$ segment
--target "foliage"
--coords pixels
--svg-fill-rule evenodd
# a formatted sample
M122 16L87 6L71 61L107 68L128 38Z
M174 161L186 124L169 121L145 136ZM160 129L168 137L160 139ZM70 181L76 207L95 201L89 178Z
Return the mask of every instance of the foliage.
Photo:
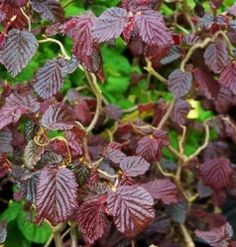
M214 247L236 246L233 236L234 221L226 216L224 209L228 199L236 197L236 172L235 161L236 125L235 121L236 91L236 4L230 0L187 1L129 0L83 0L79 1L67 0L0 0L0 75L0 206L6 208L0 215L0 245L28 247L35 245L53 246L53 239L56 247L71 246L161 246L194 247L204 243Z

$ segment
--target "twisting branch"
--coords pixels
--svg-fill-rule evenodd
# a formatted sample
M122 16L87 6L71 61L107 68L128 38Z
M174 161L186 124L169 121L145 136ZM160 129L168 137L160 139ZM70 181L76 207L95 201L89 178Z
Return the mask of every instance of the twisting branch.
M185 225L184 224L180 224L181 231L185 241L186 247L195 247L195 245L192 239L192 238L189 233Z
M44 35L42 36L46 38L42 40L38 40L39 43L45 43L49 42L56 43L58 45L59 45L61 52L64 57L69 60L70 58L70 57L66 51L64 45L58 40L51 38L49 38Z
M224 31L220 30L214 34L212 38L207 37L203 42L199 43L196 44L191 47L188 52L184 59L182 61L180 67L180 68L183 72L185 69L186 64L189 60L194 52L196 50L200 48L205 48L209 43L214 42L217 38L218 36L222 35L225 40L227 43L228 48L231 55L233 56L233 46Z
M176 102L176 99L173 99L170 104L167 110L167 111L164 116L161 120L158 126L157 127L158 130L162 129L169 117L172 112L173 109Z
M60 223L62 224L58 224L56 227L52 227L54 242L56 247L63 247L63 242L61 236L62 231L65 229L66 225L65 223Z
M26 14L23 8L20 8L20 10L23 15L27 20L28 24L28 31L31 32L31 21L30 17Z
M147 71L147 72L155 77L160 81L165 84L167 84L167 80L157 72L153 69L151 61L147 58L146 57L146 62L147 66L143 68Z
M77 225L73 222L74 223L71 223L70 229L71 243L72 241L71 246L72 247L77 247L78 245L78 234L76 226Z
M205 135L205 140L202 146L199 147L193 154L188 157L187 161L189 161L196 157L208 146L210 137L210 131L208 121L210 120L206 120L205 122L204 120L205 132L206 132Z
M88 81L96 97L97 103L95 113L93 119L90 124L87 128L86 130L87 132L88 133L93 130L97 122L98 121L102 106L102 94L101 90L98 85L97 82L96 76L92 73L90 73L87 71L85 71L85 74Z

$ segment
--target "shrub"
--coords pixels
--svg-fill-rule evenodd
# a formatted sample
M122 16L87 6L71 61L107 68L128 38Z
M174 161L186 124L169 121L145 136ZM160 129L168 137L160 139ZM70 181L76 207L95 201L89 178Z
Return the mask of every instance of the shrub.
M234 149L236 141L235 109L236 99L236 62L234 49L236 34L236 5L222 0L196 1L159 1L153 0L89 1L25 0L0 0L0 20L3 28L0 34L1 91L0 122L0 172L2 192L13 185L14 193L12 198L1 196L3 202L9 206L0 216L0 242L7 246L31 246L32 242L49 246L54 238L55 247L75 246L183 246L192 247L204 242L214 247L236 246L233 240L233 229L223 210L228 198L235 198L236 174Z

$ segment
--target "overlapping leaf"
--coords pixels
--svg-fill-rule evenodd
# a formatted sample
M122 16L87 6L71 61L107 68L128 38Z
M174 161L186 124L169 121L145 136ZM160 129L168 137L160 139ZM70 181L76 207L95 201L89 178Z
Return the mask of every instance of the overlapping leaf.
M130 237L134 236L140 232L153 220L154 216L153 204L153 200L150 194L146 190L141 187L133 186L121 186L114 192L109 192L107 202L107 206L111 215L113 216L114 222L118 230L123 233Z
M210 69L215 73L220 73L224 68L227 64L228 61L227 46L223 39L217 39L215 43L209 44L204 53L204 56L205 62Z
M8 37L6 42L2 50L0 50L0 61L7 69L11 74L14 77L19 73L21 72L23 68L25 68L35 54L38 47L38 43L37 40L33 34L25 30L21 30L13 29L8 33Z
M157 180L158 179L154 180L142 185L152 196L155 199L161 200L162 202L166 204L177 203L178 199L179 198L177 189L175 184L173 183L168 179L161 179Z
M105 208L101 200L90 200L86 202L85 202L80 205L78 209L77 220L79 227L80 231L82 232L85 239L89 244L93 244L98 238L102 237L103 234L107 225L107 220L105 214Z
M206 241L210 246L215 247L225 247L229 246L229 242L233 235L233 230L230 224L228 223L226 223L226 224L216 228L214 228L208 231L204 231L196 230L195 232L196 236Z
M122 159L119 165L122 170L123 171L124 171L126 175L133 177L144 174L148 169L149 169L150 165L145 159L139 156L129 156Z
M5 129L0 130L0 154L8 153L13 152L12 141L13 139L11 131L7 128L3 128Z
M29 169L33 169L35 165L36 165L38 161L40 161L42 155L44 151L44 147L39 146L32 140L30 140L27 144L24 150L23 158L24 160L25 167L27 167Z
M42 118L42 125L47 128L51 130L68 130L73 128L74 126L73 115L71 111L62 103L56 103L58 104L50 105L49 107L43 115Z
M15 93L12 93L6 100L5 104L0 110L0 129L4 128L6 126L11 123L15 123L19 120L22 115L22 114L39 111L38 110L39 108L39 104L34 97L30 94L23 94L23 95Z
M39 182L37 187L36 206L36 222L40 223L44 218L50 221L51 225L57 225L58 223L67 221L77 207L76 196L77 198L77 185L73 173L67 168L61 168L50 166L43 169L41 173L39 178Z
M60 3L56 0L30 0L33 10L37 12L43 16L44 18L54 22L58 21L62 21L64 18L64 13L63 9L60 5Z
M162 15L159 13L155 11L150 9L145 9L147 10L141 10L141 14L136 15L135 20L139 35L141 37L142 41L149 45L154 45L162 48L173 44L173 40L170 31L166 26Z
M119 143L113 142L107 145L103 151L103 153L102 153L104 157L110 160L116 164L118 164L127 156L119 149L121 149L121 145Z
M179 98L186 95L190 90L192 85L192 74L189 72L184 72L179 69L175 69L170 75L168 79L168 87L170 91L174 94L175 98Z
M221 84L225 87L232 91L233 94L236 94L236 61L231 61L233 62L229 62L228 64L221 73L220 75L219 82Z
M229 160L225 158L212 158L214 159L209 159L202 164L200 168L201 174L204 184L208 186L217 191L224 188L225 187L230 183L230 179L233 171Z
M25 5L27 1L28 0L1 0L0 3L8 3L17 7L21 7Z
M171 115L171 119L176 123L182 125L186 123L186 118L188 113L190 109L190 106L185 100L179 99L177 100L172 113Z
M128 14L124 9L116 7L112 7L102 13L99 18L94 19L93 24L92 31L92 35L95 41L99 43L106 42L111 40L120 36L124 29L124 28L128 21Z
M42 67L37 71L34 82L33 86L35 91L41 98L46 99L50 98L54 95L60 90L63 85L65 76L68 74L62 72L66 64L66 61L62 58L59 59L56 59L50 60Z

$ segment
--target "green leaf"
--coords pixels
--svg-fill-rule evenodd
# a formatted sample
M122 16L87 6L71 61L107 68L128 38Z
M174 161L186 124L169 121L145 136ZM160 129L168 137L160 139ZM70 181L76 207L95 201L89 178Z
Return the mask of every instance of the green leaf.
M4 220L8 222L10 222L16 219L17 217L20 213L22 209L22 205L20 203L14 202L10 202L7 209L1 214L0 219L0 220Z
M19 215L17 219L18 226L25 238L30 241L35 243L44 244L49 238L52 232L50 226L45 222L44 222L39 226L36 225L32 223L27 220L27 215L23 210Z
M109 78L108 76L107 82L102 86L104 90L110 93L115 94L123 94L127 89L129 85L130 80L129 77L116 77L110 76Z
M131 71L131 65L126 57L122 56L119 52L118 53L114 47L114 49L112 48L104 47L102 48L102 52L104 63L104 68L107 76L112 75L110 76L115 76L128 75Z
M8 231L6 242L4 243L4 247L30 247L31 245L31 243L26 239L25 238L17 226L17 221L13 221L9 223L7 227L7 233Z

